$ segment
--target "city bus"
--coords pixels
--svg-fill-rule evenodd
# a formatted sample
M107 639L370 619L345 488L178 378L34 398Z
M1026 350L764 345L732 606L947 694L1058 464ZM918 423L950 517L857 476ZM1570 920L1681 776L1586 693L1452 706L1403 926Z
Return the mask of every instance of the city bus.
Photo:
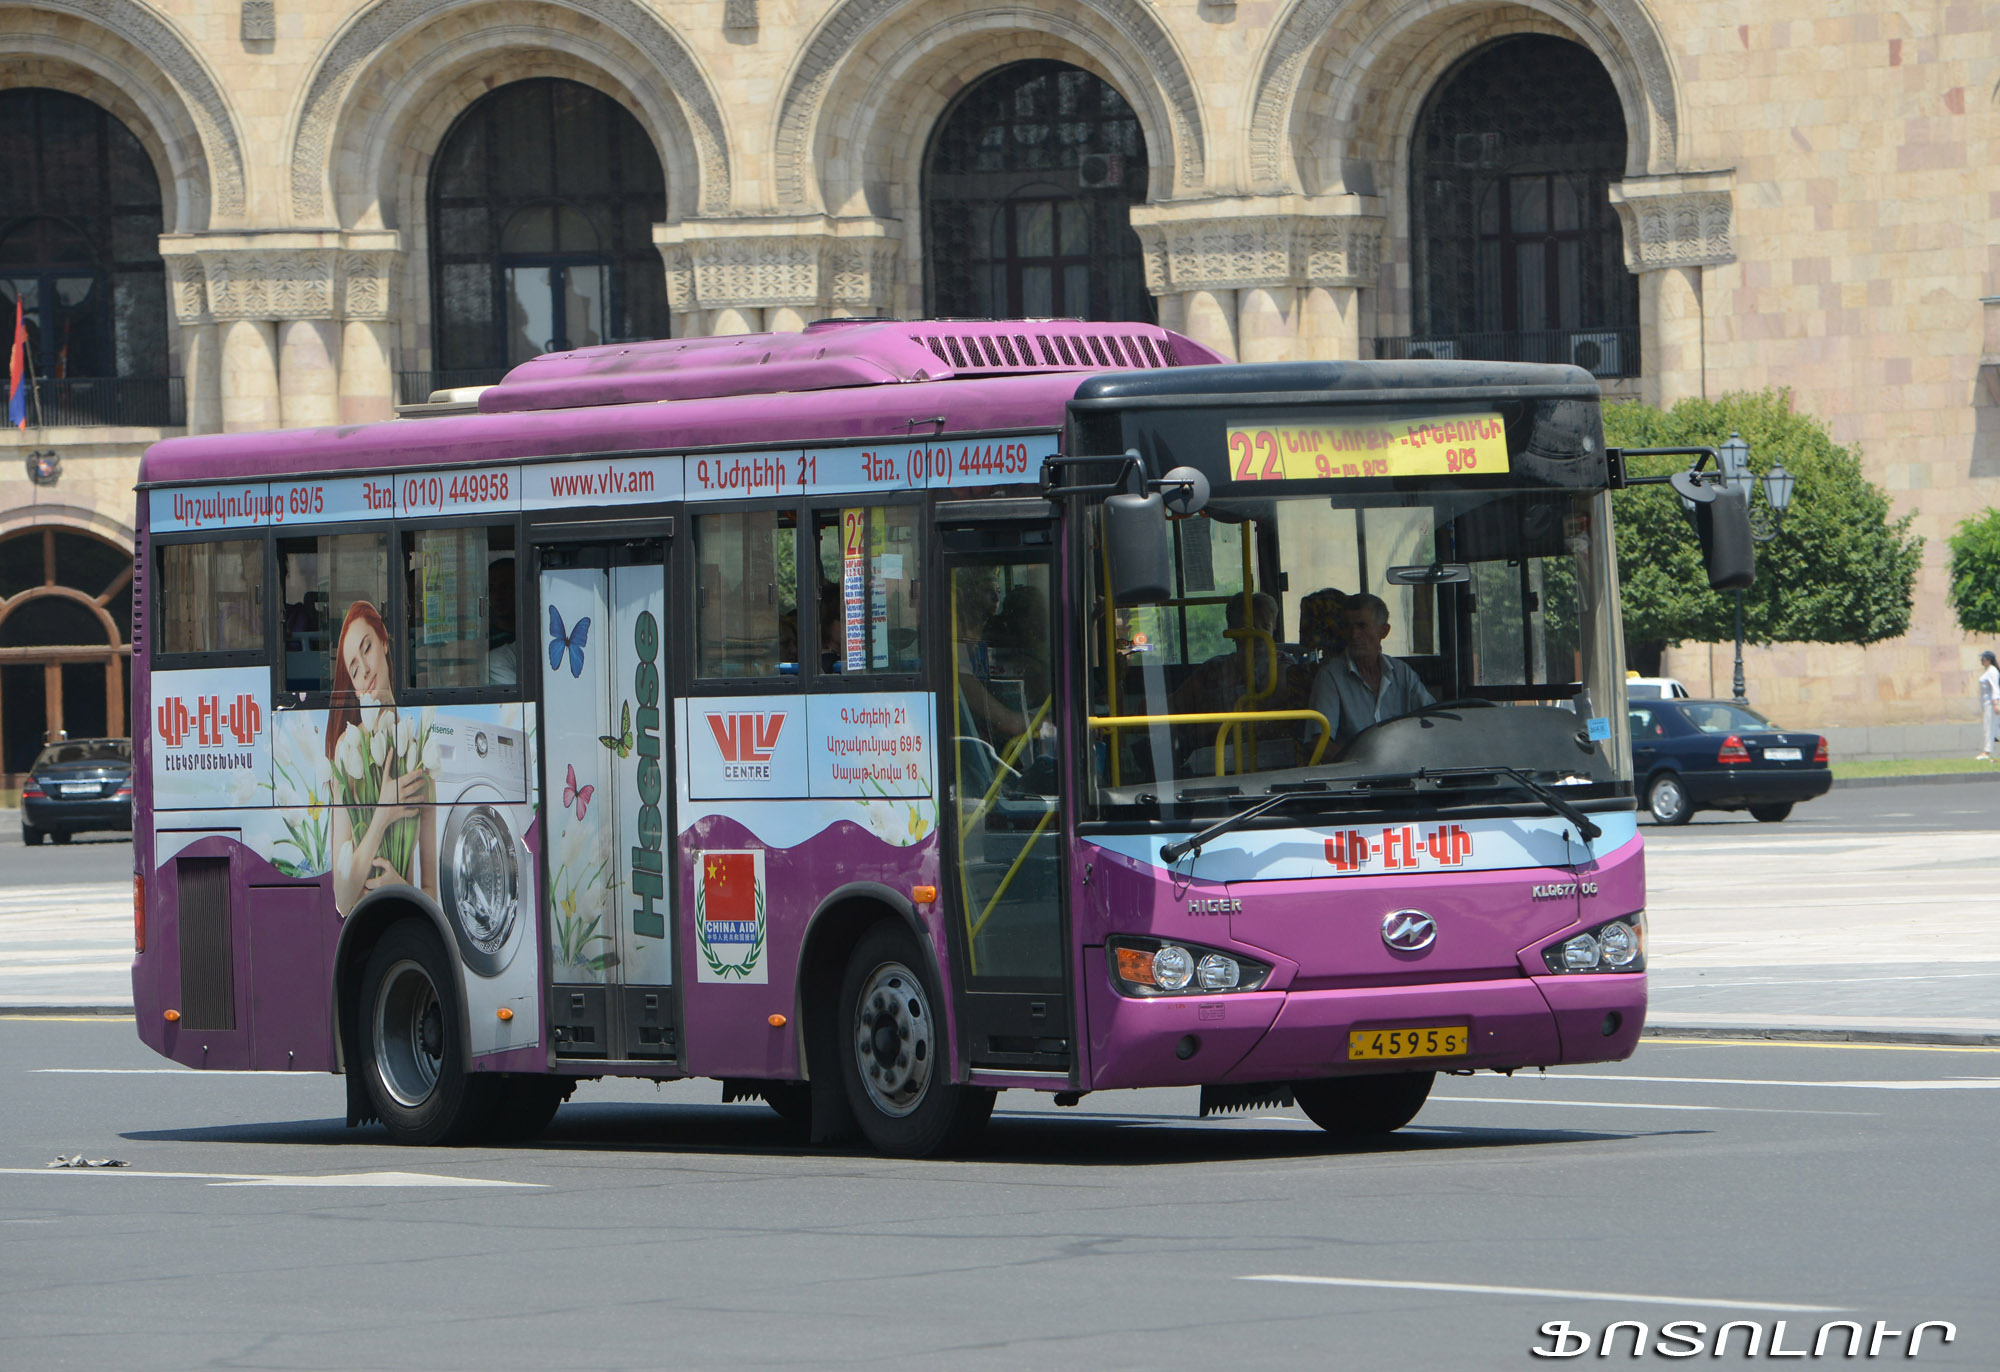
M712 1077L728 1100L761 1099L814 1140L919 1157L968 1145L1005 1089L1052 1092L1059 1106L1110 1088L1198 1087L1201 1113L1294 1103L1336 1139L1384 1135L1416 1117L1437 1075L1616 1060L1632 1054L1646 1015L1645 924L1609 493L1622 479L1590 373L1573 367L1439 361L1231 364L1190 339L1148 324L861 320L817 323L798 333L614 344L535 358L475 396L373 426L167 439L143 458L137 514L134 1002L143 1042L192 1068L342 1073L349 1117L411 1145L522 1138L542 1130L582 1079Z

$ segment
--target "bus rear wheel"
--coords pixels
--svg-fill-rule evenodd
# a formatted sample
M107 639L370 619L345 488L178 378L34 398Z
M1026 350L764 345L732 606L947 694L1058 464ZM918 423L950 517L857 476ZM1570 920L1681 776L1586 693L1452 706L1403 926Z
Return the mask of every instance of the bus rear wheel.
M1357 1139L1389 1134L1409 1124L1423 1107L1435 1079L1435 1072L1418 1072L1323 1079L1293 1083L1292 1091L1297 1104L1318 1126L1338 1138Z
M921 971L925 960L915 937L903 924L885 921L865 933L849 958L839 997L840 1057L847 1099L868 1142L879 1151L899 1156L924 1157L962 1148L972 1140L990 1117L994 1092L950 1082L940 995Z
M359 1018L365 1058L360 1065L374 1110L395 1142L410 1145L456 1144L480 1137L492 1120L502 1084L496 1076L468 1073L456 981L441 941L429 926L409 919L391 926L370 954L363 979Z

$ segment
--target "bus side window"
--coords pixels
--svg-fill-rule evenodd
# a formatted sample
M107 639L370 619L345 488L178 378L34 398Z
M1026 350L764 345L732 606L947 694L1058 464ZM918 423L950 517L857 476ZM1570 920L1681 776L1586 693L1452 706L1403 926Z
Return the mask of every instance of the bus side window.
M814 515L814 544L817 555L817 671L828 674L913 673L920 669L918 634L920 552L917 537L919 511L914 505L823 510Z
M239 652L260 652L265 646L263 585L264 541L259 538L171 544L159 547L154 651L161 654Z
M798 674L800 657L798 634L797 520L794 511L724 511L699 515L694 521L697 570L696 675L703 678L760 678Z
M511 686L518 682L514 589L514 536L512 527L461 526L406 531L403 536L410 685L417 689Z
M297 693L318 693L332 690L334 638L357 602L365 602L385 619L390 565L387 533L372 532L279 538L278 545L279 582L282 596L282 637L285 690Z

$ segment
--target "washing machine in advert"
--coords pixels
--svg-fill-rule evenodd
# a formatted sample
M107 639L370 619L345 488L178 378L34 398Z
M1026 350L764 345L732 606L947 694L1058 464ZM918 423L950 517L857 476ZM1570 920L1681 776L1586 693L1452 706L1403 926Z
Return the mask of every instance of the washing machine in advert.
M434 782L443 821L438 861L441 902L453 925L463 962L478 977L496 978L510 965L531 925L532 865L523 837L533 811L526 802L527 744L522 731L476 720L439 714L431 731L439 746Z

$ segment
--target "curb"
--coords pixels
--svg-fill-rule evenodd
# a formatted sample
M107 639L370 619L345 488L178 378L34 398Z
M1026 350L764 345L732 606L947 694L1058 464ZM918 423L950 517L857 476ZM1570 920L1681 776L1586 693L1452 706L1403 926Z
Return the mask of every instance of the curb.
M1778 1042L1840 1043L1972 1047L2000 1046L2000 1033L1942 1030L1879 1030L1855 1028L1654 1025L1649 1023L1642 1031L1641 1038L1682 1038L1724 1040L1764 1040Z
M1996 764L1994 770L1989 772L1962 772L1928 773L1899 776L1878 776L1834 779L1831 786L1835 789L1934 784L1975 784L2000 782L2000 764Z

